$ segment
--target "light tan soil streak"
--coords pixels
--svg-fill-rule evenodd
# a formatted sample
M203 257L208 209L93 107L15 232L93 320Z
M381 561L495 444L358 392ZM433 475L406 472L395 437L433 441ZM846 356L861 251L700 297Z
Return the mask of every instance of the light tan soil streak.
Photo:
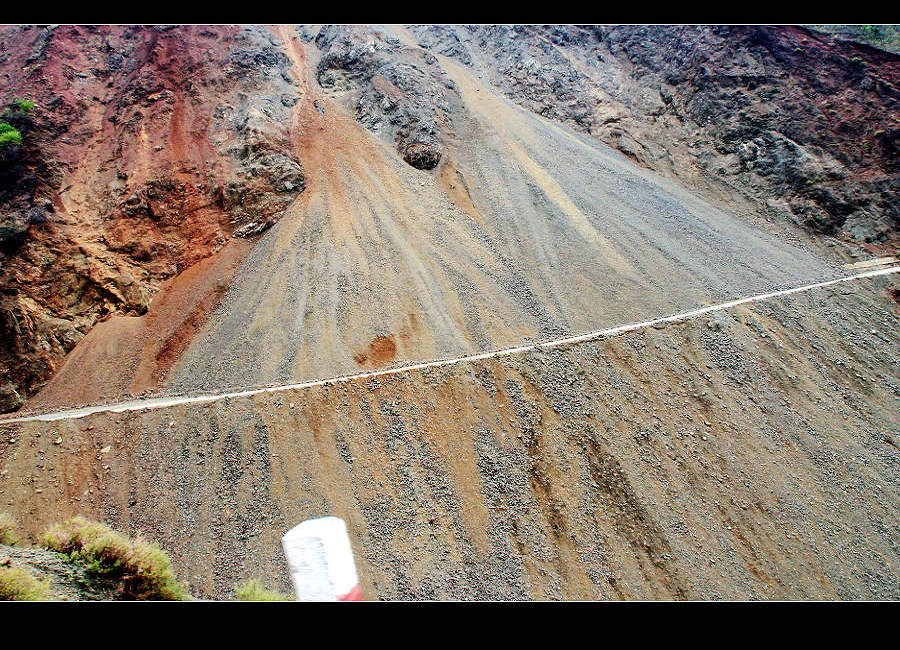
M0 501L34 534L56 519L80 512L99 517L128 532L143 531L162 542L197 595L224 597L241 578L259 576L288 589L279 538L288 528L308 517L337 514L348 521L365 593L372 598L898 598L900 563L894 537L900 521L900 477L898 471L900 311L887 293L889 278L818 289L603 340L278 393L120 414L95 414L76 420L5 425L0 432Z

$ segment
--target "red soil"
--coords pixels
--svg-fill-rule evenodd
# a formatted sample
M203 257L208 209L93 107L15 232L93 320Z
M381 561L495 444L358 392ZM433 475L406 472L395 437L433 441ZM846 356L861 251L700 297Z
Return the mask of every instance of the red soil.
M28 408L42 409L54 406L92 403L148 392L160 384L196 332L215 309L251 244L244 239L234 239L217 254L198 263L165 283L153 300L146 315L139 317L114 316L94 327L81 343L67 357L64 364L45 388L28 403Z
M354 356L354 360L361 366L371 368L381 366L390 363L396 356L397 349L393 333L388 337L381 335L376 336L365 351Z

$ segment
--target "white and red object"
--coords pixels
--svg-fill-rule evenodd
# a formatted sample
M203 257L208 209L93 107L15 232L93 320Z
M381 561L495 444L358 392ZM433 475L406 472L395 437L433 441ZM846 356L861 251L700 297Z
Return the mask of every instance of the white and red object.
M345 523L341 518L330 516L305 521L288 531L281 539L289 567L297 601L358 601L363 600L350 541Z

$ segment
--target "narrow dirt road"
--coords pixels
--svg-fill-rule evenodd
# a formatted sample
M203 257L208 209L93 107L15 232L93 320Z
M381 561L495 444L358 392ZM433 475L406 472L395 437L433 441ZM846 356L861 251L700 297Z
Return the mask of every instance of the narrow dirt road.
M9 418L0 418L0 424L35 421L46 421L76 419L97 413L137 411L163 408L185 404L200 404L266 393L274 393L407 372L511 355L538 349L548 349L595 339L600 339L631 331L673 323L720 311L729 310L741 305L763 301L852 281L889 275L900 272L900 266L861 272L855 275L747 297L671 315L547 341L531 345L519 346L472 355L429 361L381 370L333 377L304 382L203 395L170 397L138 400Z

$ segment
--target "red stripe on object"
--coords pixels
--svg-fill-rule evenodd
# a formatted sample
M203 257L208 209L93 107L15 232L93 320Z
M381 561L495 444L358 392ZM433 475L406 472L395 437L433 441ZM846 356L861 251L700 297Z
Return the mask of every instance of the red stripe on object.
M338 597L338 601L363 601L363 596L361 588L359 584L356 584L351 591L344 595Z

